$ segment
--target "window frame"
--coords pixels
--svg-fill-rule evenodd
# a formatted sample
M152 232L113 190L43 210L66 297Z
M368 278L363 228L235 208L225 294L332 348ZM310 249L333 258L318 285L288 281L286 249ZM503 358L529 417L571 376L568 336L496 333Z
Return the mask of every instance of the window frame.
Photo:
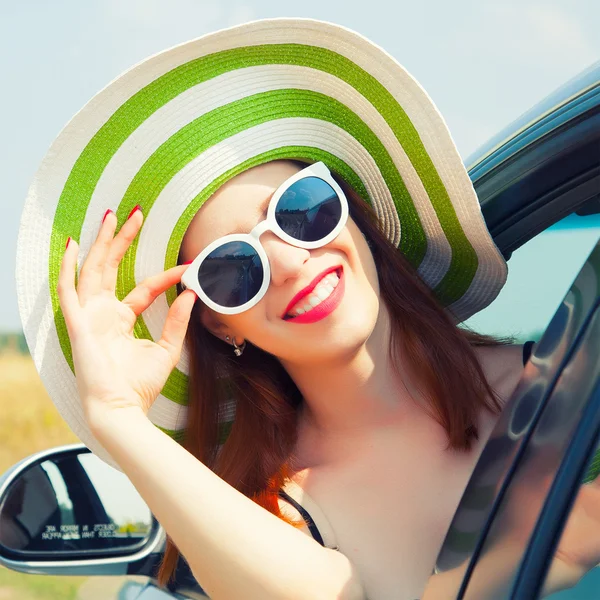
M600 214L600 61L559 89L501 132L494 139L466 161L468 172L478 197L485 222L500 252L508 261L512 252L546 229L572 213L583 215Z

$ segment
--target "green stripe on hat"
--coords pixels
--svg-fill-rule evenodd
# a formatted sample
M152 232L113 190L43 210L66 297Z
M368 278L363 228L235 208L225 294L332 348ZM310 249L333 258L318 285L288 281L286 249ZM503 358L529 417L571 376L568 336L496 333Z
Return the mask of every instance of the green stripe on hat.
M218 434L218 444L224 444L230 434L233 423L233 420L226 420L219 423ZM185 429L179 429L175 430L157 426L158 428L179 443L181 443L184 441L185 433Z

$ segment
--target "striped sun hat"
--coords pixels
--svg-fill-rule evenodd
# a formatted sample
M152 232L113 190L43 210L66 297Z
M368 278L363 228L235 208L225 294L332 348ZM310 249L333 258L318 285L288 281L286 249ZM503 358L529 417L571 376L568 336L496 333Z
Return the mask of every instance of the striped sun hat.
M47 153L30 188L23 213L18 242L16 273L20 315L31 354L52 400L73 431L97 455L116 466L91 435L83 417L74 376L70 344L55 288L67 236L79 241L81 265L94 240L106 208L114 209L120 226L137 203L146 215L142 229L121 263L116 293L120 299L145 278L175 265L183 236L196 211L224 182L252 166L281 158L321 161L347 181L375 209L390 240L403 252L445 307L461 322L486 306L495 298L506 280L507 266L486 228L474 189L443 119L427 94L396 60L369 40L343 27L313 20L284 18L258 21L213 33L152 56L121 75L89 101L64 128ZM180 361L148 414L152 422L179 441L186 423L188 356L185 347ZM175 288L160 297L136 322L135 335L159 340Z

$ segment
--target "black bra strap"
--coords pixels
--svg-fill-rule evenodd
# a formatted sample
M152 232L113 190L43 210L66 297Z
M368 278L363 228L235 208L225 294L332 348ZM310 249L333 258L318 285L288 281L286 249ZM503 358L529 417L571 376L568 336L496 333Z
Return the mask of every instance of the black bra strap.
M323 539L315 523L309 513L297 502L285 492L281 489L279 492L280 497L290 503L301 514L307 525L311 534L316 541L323 546L325 546Z
M535 342L531 340L526 342L523 346L523 365L525 365L529 359L531 355L532 351L532 348Z

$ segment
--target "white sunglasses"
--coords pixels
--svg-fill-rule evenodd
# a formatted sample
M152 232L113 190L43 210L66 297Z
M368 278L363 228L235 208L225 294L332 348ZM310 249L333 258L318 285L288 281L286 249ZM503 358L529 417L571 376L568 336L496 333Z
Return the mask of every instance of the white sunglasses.
M324 163L318 162L303 169L288 179L275 191L270 200L266 219L257 224L248 234L232 234L221 237L209 244L192 262L182 276L181 283L185 288L192 289L207 306L222 314L237 314L245 311L257 304L267 291L271 278L269 261L260 240L261 234L270 231L286 242L299 248L312 249L321 247L334 240L346 224L349 212L347 198Z

